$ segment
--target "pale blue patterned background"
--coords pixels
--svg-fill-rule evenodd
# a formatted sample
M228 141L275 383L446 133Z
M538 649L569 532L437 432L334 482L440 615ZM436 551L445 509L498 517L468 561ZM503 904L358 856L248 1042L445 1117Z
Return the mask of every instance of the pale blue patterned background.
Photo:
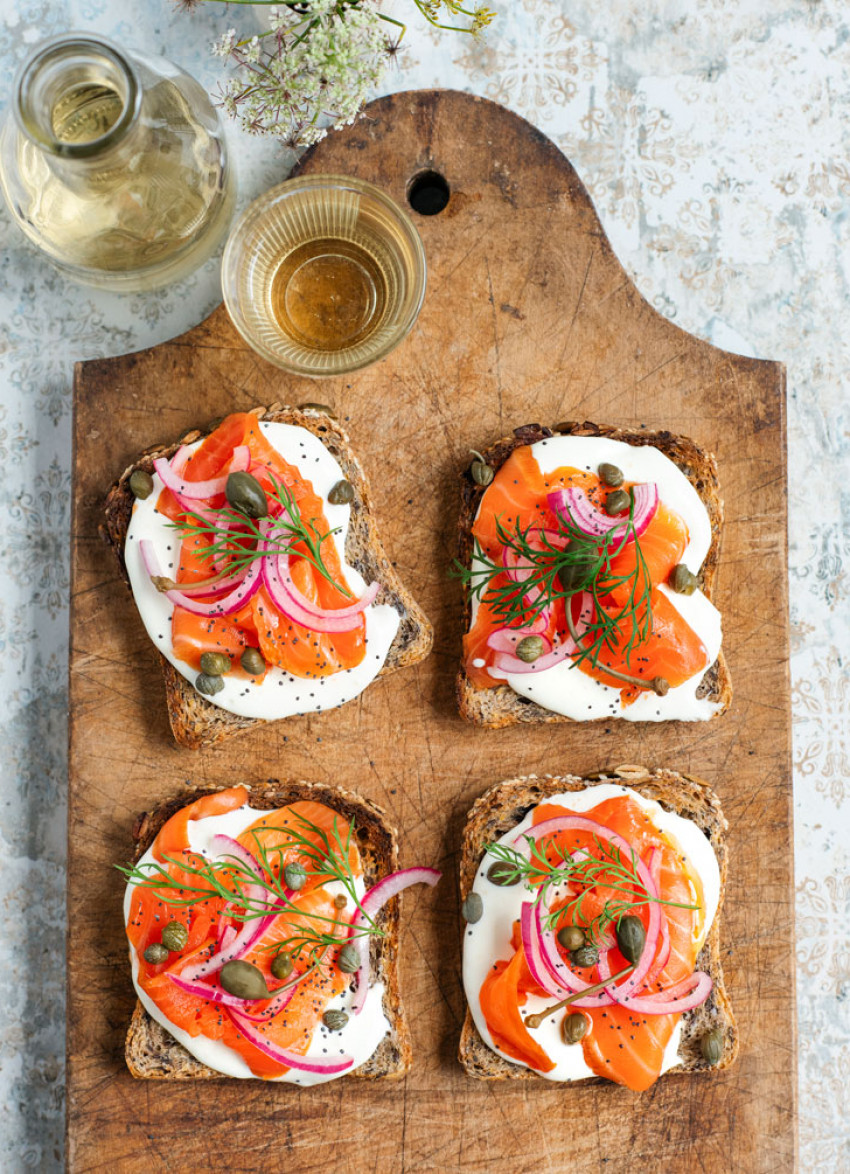
M802 1170L850 1170L850 639L850 410L847 403L850 341L850 16L843 0L499 0L502 15L482 44L413 27L408 54L385 88L440 86L471 89L523 113L561 145L590 190L615 249L651 302L680 325L732 350L781 359L788 364L797 912L797 972ZM2 211L0 218L0 651L0 730L2 789L0 884L4 923L0 954L0 1169L61 1169L68 556L72 362L157 344L197 323L219 300L217 263L159 294L119 297L76 288L33 254ZM208 4L189 14L170 0L3 0L0 33L1 98L7 99L10 74L37 40L72 28L96 30L124 44L170 56L213 89L222 69L205 47L229 25L251 28L256 18L247 11ZM284 177L290 161L272 142L243 139L233 128L243 202ZM395 15L406 13L410 0L394 0Z

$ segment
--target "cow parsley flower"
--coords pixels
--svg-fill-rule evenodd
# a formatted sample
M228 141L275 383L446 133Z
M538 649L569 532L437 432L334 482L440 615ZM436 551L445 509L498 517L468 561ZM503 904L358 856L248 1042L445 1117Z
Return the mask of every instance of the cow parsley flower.
M231 60L236 72L220 87L220 105L250 133L276 135L291 147L306 146L321 140L330 125L351 123L370 95L379 86L388 64L396 54L406 26L379 11L378 0L298 0L272 7L259 0L268 16L268 29L261 35L239 40L234 29L227 30L211 47L214 55ZM462 0L412 0L429 22L440 28L477 34L491 22L495 13L482 6L471 10L462 6ZM467 23L440 23L444 11L451 19Z

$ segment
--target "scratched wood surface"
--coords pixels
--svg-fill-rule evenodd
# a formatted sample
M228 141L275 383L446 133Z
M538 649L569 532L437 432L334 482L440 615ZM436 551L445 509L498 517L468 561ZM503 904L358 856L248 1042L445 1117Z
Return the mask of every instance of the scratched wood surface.
M73 1171L380 1171L772 1171L793 1168L795 1149L795 1032L792 944L784 374L781 365L729 355L680 331L644 302L610 249L587 194L566 159L529 124L491 103L453 92L398 94L375 102L357 125L327 139L304 160L301 171L349 173L375 182L404 205L411 177L432 168L449 181L451 200L441 215L416 218L428 258L429 285L422 315L409 339L386 361L353 377L319 383L287 377L247 350L221 308L190 333L147 352L79 365L76 380L69 867L68 1156ZM400 830L402 864L439 865L446 875L435 895L414 892L404 898L402 979L415 1047L414 1070L402 1084L340 1080L308 1092L259 1082L136 1083L123 1068L123 1038L133 1002L114 863L127 858L135 814L179 792L187 779L213 783L289 776L343 782L383 804ZM719 790L730 823L731 871L724 914L724 967L741 1030L741 1056L733 1070L714 1076L670 1076L641 1097L612 1085L481 1084L466 1078L454 1059L463 1012L457 890L457 846L465 812L487 785L519 772L583 772L623 762L659 764L705 776ZM137 451L235 409L317 399L333 404L370 474L385 545L436 626L435 651L425 663L389 678L340 711L269 726L211 752L178 749L169 737L156 655L97 530L104 492ZM453 689L460 644L458 586L445 578L455 541L458 472L477 448L527 422L587 419L687 433L717 453L727 512L718 594L736 693L729 715L711 724L552 726L488 732L466 727L456 716Z

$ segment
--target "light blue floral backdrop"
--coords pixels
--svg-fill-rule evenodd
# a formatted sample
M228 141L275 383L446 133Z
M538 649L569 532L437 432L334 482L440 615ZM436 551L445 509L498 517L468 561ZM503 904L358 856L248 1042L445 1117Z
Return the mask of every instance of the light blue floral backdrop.
M411 24L408 49L384 89L441 86L470 89L515 108L558 142L588 186L615 249L645 294L667 317L726 348L782 360L788 364L795 791L801 1165L804 1170L850 1170L850 639L850 414L847 388L850 347L850 15L842 0L657 0L652 6L634 0L493 0L502 11L487 39L478 43ZM62 1162L68 556L72 363L154 345L200 321L219 300L217 262L172 289L146 295L116 297L74 287L40 261L0 211L0 732L2 784L0 879L5 931L0 939L0 1168L56 1171ZM11 74L35 41L73 28L99 31L126 45L170 56L214 90L223 68L206 47L229 26L255 27L253 13L212 3L190 12L169 0L4 0L0 40L1 98L7 101ZM281 149L232 130L243 203L286 175L291 160ZM393 13L406 16L410 0L393 0Z

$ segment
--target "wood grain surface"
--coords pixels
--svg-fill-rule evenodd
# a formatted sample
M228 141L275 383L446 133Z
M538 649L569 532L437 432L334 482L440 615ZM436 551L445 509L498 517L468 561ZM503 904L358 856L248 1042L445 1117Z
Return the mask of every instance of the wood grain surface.
M430 1171L771 1171L792 1169L795 1159L795 1041L790 794L784 375L781 365L727 354L682 332L645 303L612 253L586 192L564 156L532 126L491 103L453 92L424 92L381 98L353 127L331 136L303 160L301 171L353 174L377 183L403 205L412 176L432 167L451 185L451 201L440 215L416 218L430 265L425 307L411 336L389 359L351 378L318 382L289 378L247 349L221 308L191 332L147 352L79 365L76 377L69 860L68 1158L73 1171ZM446 874L436 893L413 891L403 899L402 979L415 1045L415 1067L405 1082L366 1085L342 1079L312 1090L228 1080L185 1086L131 1080L123 1065L123 1037L134 1001L121 916L122 886L112 865L127 858L136 813L178 793L187 780L226 784L272 776L343 782L382 804L401 831L401 863L438 865ZM463 1015L456 855L464 817L473 800L495 780L526 772L584 772L625 762L661 765L702 775L719 791L730 823L731 875L726 898L723 962L742 1037L737 1066L721 1075L667 1076L642 1096L609 1084L480 1084L465 1077L454 1056ZM436 626L435 650L427 662L375 685L343 710L267 726L217 750L193 754L170 741L157 658L98 530L105 490L136 452L223 414L273 402L327 401L345 421L369 475L386 548ZM461 641L459 587L445 575L455 548L458 473L477 449L524 423L584 419L687 433L717 453L727 514L717 595L736 695L728 715L708 724L546 726L489 732L467 727L455 714L454 681Z

